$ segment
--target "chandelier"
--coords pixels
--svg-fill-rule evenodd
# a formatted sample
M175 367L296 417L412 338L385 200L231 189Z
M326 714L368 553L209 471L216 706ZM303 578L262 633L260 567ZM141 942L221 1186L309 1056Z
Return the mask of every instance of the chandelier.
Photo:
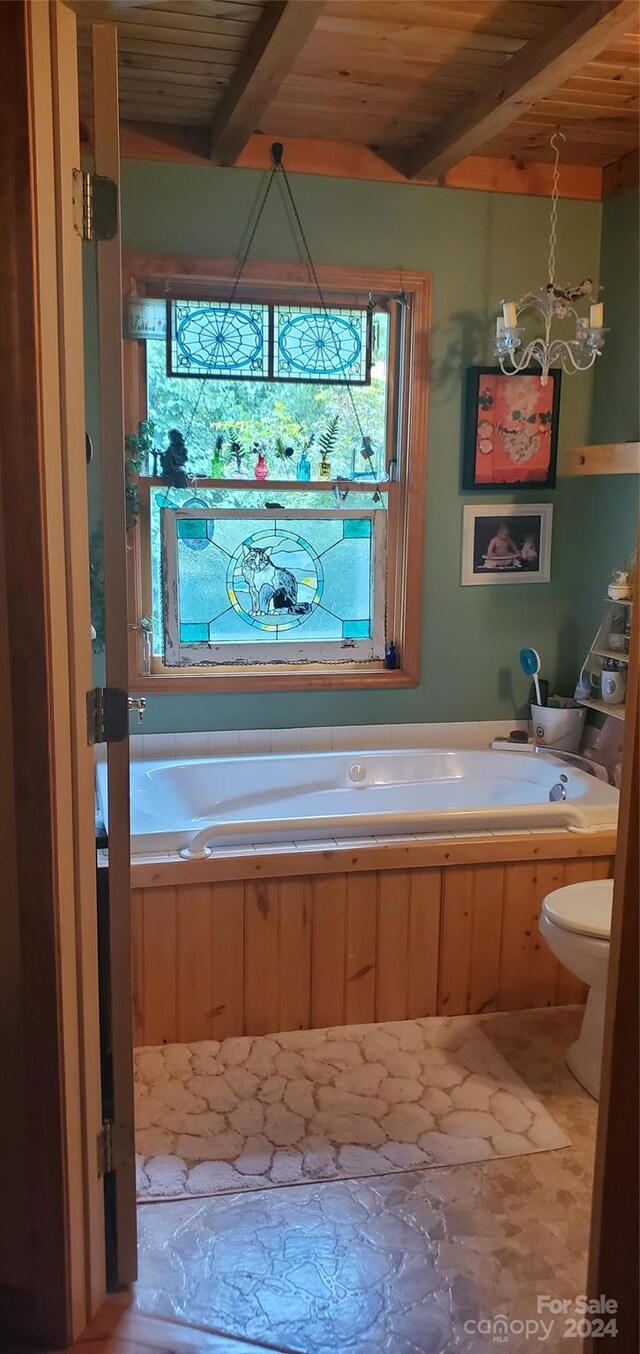
M574 303L591 296L593 282L588 278L575 286L557 286L555 279L555 260L558 206L559 164L560 150L557 138L566 139L559 131L551 139L551 146L555 153L552 184L548 265L548 282L544 288L526 293L517 301L507 300L502 303L502 314L496 320L495 354L504 375L518 374L534 363L541 367L541 385L547 385L549 370L559 364L567 374L590 370L604 345L604 306L599 300L590 304L589 317L579 314ZM524 343L521 319L530 313L542 319L544 333ZM551 336L555 322L571 320L576 327L571 339Z

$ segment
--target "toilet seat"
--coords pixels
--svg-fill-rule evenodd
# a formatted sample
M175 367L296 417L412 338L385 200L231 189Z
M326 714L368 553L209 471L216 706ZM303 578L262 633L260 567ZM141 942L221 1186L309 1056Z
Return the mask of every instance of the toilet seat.
M549 921L566 930L576 934L608 941L610 937L613 890L613 880L591 880L562 887L554 891L543 900L542 911Z

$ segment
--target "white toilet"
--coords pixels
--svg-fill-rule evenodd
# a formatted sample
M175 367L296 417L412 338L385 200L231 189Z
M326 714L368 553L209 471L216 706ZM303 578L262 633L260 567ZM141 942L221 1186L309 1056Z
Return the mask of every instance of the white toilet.
M579 1038L570 1047L567 1054L568 1066L581 1085L598 1101L599 1096L604 1029L605 1000L609 957L613 885L612 880L594 880L566 886L552 892L543 899L539 923L539 929L556 958L570 972L590 987Z

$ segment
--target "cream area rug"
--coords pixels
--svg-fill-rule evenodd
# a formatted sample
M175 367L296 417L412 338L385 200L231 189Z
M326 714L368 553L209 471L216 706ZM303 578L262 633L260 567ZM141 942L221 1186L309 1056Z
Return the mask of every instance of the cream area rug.
M369 1176L533 1153L566 1146L571 1142L470 1016L392 1022L144 1048L135 1051L137 1176L141 1200L181 1198L349 1177Z

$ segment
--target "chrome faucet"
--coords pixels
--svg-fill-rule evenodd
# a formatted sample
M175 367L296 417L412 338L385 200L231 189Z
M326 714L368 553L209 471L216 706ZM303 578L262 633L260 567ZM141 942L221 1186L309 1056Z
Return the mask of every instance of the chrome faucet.
M138 715L138 723L141 724L143 722L146 705L146 698L142 697L134 697L128 696L128 707L129 711L136 710Z

